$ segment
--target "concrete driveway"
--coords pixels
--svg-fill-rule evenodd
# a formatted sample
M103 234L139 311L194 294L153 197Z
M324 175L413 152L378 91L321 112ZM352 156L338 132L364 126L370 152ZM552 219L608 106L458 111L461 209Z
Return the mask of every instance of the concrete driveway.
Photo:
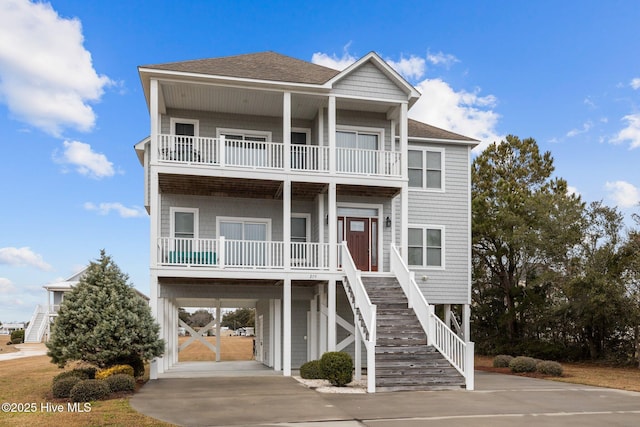
M155 418L183 426L253 426L342 427L369 426L374 427L421 426L517 426L640 426L640 393L562 383L558 382L482 372L476 372L476 391L403 392L367 394L324 394L308 389L292 378L277 376L253 377L226 377L179 379L162 379L148 382L131 400L132 407L138 411Z

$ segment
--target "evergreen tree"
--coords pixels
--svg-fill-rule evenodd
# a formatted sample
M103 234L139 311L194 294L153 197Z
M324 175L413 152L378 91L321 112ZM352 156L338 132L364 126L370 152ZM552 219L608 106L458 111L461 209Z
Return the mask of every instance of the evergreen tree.
M164 341L159 338L159 327L154 320L147 302L128 283L128 276L122 272L103 249L98 260L91 263L85 274L77 285L66 295L51 329L51 338L47 345L52 362L62 367L69 361L81 360L103 368L125 361L146 361L163 354Z

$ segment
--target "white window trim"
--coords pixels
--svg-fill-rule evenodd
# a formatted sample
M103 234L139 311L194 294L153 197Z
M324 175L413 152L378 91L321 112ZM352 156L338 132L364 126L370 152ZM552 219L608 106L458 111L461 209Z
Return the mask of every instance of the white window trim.
M178 123L193 124L194 126L194 137L199 137L199 120L195 119L191 119L179 118L171 117L170 120L170 134L173 135L175 134L175 124Z
M220 222L231 222L254 223L259 223L267 225L266 236L267 234L267 241L272 241L272 234L271 230L272 220L269 218L261 218L239 217L229 217L217 216L216 219L216 236L220 237Z
M336 125L336 132L344 131L345 132L352 132L370 134L374 134L378 135L378 146L377 150L380 151L384 150L385 144L385 129L383 128L370 127L347 125Z
M310 238L311 232L310 234L311 224L311 214L305 213L292 213L290 218L305 218L306 220L306 231L305 229L306 235L306 243L310 243Z
M194 239L199 239L199 208L175 207L170 207L170 237L175 239L175 212L188 212L194 214Z
M266 137L266 142L272 142L272 132L270 131L255 130L245 129L223 128L216 128L216 137L220 138L221 135L226 134L237 134L245 136L262 136Z
M440 225L422 224L409 224L406 228L411 228L422 229L423 235L423 257L421 265L409 265L410 268L418 268L428 270L446 270L446 235L445 226ZM427 241L426 230L435 230L433 229L441 230L441 266L427 266ZM409 246L407 241L407 243L407 253Z
M407 157L408 158L408 151L422 151L423 161L423 166L422 170L423 176L423 183L422 187L417 187L407 186L410 191L445 193L446 182L445 175L446 177L445 164L445 148L439 147L408 146ZM441 188L427 188L427 163L426 152L439 152L441 155ZM408 167L408 160L407 161L407 169Z

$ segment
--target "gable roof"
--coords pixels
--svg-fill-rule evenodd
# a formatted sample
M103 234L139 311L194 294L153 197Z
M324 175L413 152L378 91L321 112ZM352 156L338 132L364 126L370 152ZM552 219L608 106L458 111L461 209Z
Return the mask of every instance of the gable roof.
M249 79L322 85L340 73L340 71L294 58L274 52L269 51L257 53L205 59L142 66L138 68L222 76Z
M453 140L463 142L467 142L476 145L481 141L452 132L411 119L408 119L408 133L409 139L424 139L447 140Z

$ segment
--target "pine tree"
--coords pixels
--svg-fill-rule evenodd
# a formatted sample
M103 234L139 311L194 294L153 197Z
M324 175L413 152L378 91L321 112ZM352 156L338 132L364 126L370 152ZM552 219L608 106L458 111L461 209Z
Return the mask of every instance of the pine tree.
M91 262L89 268L78 284L66 295L51 329L51 338L47 345L52 362L63 368L68 361L84 361L100 367L106 367L129 360L139 360L146 361L163 354L164 341L159 338L159 327L153 318L148 304L133 288L128 282L128 276L122 272L103 249L97 262Z

